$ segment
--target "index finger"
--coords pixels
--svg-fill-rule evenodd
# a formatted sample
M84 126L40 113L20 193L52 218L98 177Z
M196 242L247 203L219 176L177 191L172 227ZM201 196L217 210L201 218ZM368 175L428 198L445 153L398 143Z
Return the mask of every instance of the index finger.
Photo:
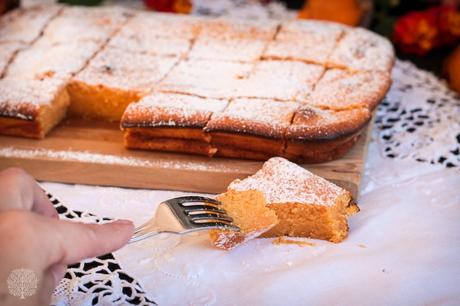
M128 242L132 235L134 227L132 222L127 220L119 220L111 223L101 224L86 224L60 220L49 220L43 220L45 230L42 234L46 237L45 245L47 246L46 258L47 264L72 264L80 261L86 258L94 257L109 253L120 248Z

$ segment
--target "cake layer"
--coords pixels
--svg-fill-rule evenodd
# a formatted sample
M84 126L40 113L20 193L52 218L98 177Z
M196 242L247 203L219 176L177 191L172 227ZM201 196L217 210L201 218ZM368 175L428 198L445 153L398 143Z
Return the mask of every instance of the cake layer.
M41 80L20 78L7 77L0 80L0 134L12 135L36 138L43 138L49 130L57 124L65 115L68 106L70 102L69 97L65 88L66 82L61 79L49 78Z
M356 213L359 209L352 200L349 192L293 163L281 158L270 158L260 170L253 175L243 180L236 180L229 185L228 190L238 191L255 190L263 193L269 208L275 212L279 220L278 225L261 235L265 237L289 236L298 237L307 237L328 240L332 242L339 242L346 238L348 231L347 216Z
M201 23L200 32L188 56L192 58L215 60L250 62L260 59L265 48L275 35L278 24L274 22L258 23L247 21L220 19L222 20L206 20Z
M321 65L325 65L329 56L336 46L339 39L343 34L345 26L334 23L310 20L304 21L296 21L285 21L281 26L280 30L273 41L271 41L263 55L263 59L291 60L302 61Z
M9 42L13 42L26 44L30 44L41 35L42 32L51 19L58 15L62 8L61 6L51 5L35 5L25 8L20 8L12 11L0 17L0 43Z
M72 114L83 117L98 118L113 121L120 120L127 106L132 102L137 101L151 91L155 84L165 76L176 63L178 59L174 57L164 57L148 55L136 53L129 53L123 50L111 48L105 48L94 57L88 66L76 76L73 78L68 87L72 102L70 110Z
M312 140L308 141L302 140L294 140L290 139L286 141L285 149L282 156L290 160L302 163L318 163L330 161L338 159L345 155L359 139L361 132L357 132L351 135L329 140Z
M394 50L389 40L362 28L356 28L346 31L344 36L339 42L337 47L332 53L327 62L328 67L336 67L343 68L355 71L377 71L390 72L394 62Z
M147 128L141 130L128 128L124 133L124 144L126 148L135 149L141 149L158 151L175 152L203 155L211 157L215 154L216 150L207 140L198 140L191 138L174 138L150 136L148 132L146 132ZM188 134L195 135L202 133L201 129L189 128L191 129L182 129L181 133L184 135Z
M391 80L389 73L377 71L369 72L351 72L347 70L337 69L328 69L316 85L314 91L306 98L306 104L317 107L334 110L344 110L354 108L367 108L372 111L384 97L390 86Z
M267 207L264 196L261 192L252 190L238 192L230 190L225 193L217 196L216 199L221 202L220 207L233 219L232 223L240 228L239 232L228 230L213 230L209 231L210 239L215 246L222 249L229 250L243 243L259 236L263 233L267 231L278 223L278 219L274 211Z

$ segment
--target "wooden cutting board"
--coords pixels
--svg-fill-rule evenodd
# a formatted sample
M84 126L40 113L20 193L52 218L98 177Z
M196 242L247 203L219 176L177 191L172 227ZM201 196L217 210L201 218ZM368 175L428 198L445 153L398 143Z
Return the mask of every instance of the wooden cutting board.
M34 140L14 137L0 136L0 170L14 165L22 167L39 180L58 182L95 185L161 189L214 193L223 192L232 180L249 176L261 168L263 162L220 158L210 158L193 155L127 150L122 146L122 135L116 123L92 122L75 119L67 119L42 140ZM351 191L356 197L365 161L370 126L352 150L340 160L320 164L302 165L307 169L334 182Z

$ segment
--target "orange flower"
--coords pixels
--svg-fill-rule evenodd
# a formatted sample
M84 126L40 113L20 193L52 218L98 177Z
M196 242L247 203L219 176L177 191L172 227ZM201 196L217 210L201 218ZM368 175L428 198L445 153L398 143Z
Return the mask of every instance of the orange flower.
M454 43L460 36L460 13L452 6L442 6L428 9L424 11L410 13L402 17L396 22L393 34L393 40L403 52L421 55L425 54L437 47Z
M190 0L144 0L145 5L149 8L157 11L166 12L183 13L187 14L191 12L192 6L192 1Z

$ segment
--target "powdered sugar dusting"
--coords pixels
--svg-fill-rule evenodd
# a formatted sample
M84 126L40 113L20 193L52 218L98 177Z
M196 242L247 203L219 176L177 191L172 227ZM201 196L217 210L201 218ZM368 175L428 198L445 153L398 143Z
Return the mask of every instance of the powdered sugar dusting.
M0 113L4 116L30 120L35 118L38 107L45 105L51 105L51 103L59 92L63 89L66 84L64 80L55 78L42 80L8 77L0 79Z
M159 85L157 89L160 91L180 93L191 94L203 97L220 98L230 98L235 97L238 86L241 82L241 79L248 75L252 68L252 64L244 63L190 59L192 60L183 61L177 65Z
M130 125L130 121L135 121L135 125L146 126L179 126L200 124L204 126L212 113L222 111L229 102L226 100L222 100L203 98L187 95L160 93L152 93L136 103L132 103L127 109L122 120L122 125L126 126Z
M360 72L352 73L348 71L339 69L329 69L324 75L315 87L315 89L310 96L308 96L306 102L311 105L338 110L355 107L366 107L372 110L384 95L390 84L390 78L389 74L382 72Z
M189 58L197 58L217 60L238 61L254 61L260 58L266 46L275 34L277 23L272 22L260 23L246 22L234 20L229 21L223 20L211 20L202 23L202 27L193 47L189 54Z
M5 42L19 42L29 44L33 42L40 34L43 29L50 20L59 13L62 7L54 5L35 5L27 8L21 8L10 12L0 18L0 43Z
M268 204L298 203L330 206L334 205L337 197L347 191L297 165L283 158L276 157L270 159L264 164L263 168L253 175L243 180L236 180L229 185L229 189L238 191L249 190L258 190L264 193Z
M56 150L38 149L29 150L10 147L0 147L0 157L13 158L28 158L26 159L36 158L55 159L67 161L73 161L85 163L105 164L110 165L130 166L162 168L168 169L183 170L216 171L220 171L225 172L231 169L221 165L214 165L211 163L205 163L186 161L162 160L151 160L132 157L125 157L114 155L97 153L85 151Z
M270 43L264 55L264 58L291 59L321 64L325 64L328 57L332 52L345 27L337 24L319 21L308 20L306 21L291 21L283 23L279 32L275 40Z
M127 11L116 7L107 7L89 8L81 7L65 7L62 13L56 18L49 23L43 35L42 39L46 40L52 43L64 43L89 40L99 42L104 42L127 20L128 16Z
M8 43L0 43L0 79L3 74L8 64L12 58L15 52L19 50L25 46L24 44L15 42L10 42Z
M390 71L394 60L394 53L392 45L387 39L362 28L358 28L346 31L345 37L341 40L328 61L330 66L335 66L351 68L353 70L378 70L388 72Z
M207 130L226 130L230 128L233 131L248 133L254 132L258 128L262 129L268 136L275 136L282 137L284 131L289 125L296 109L299 107L299 104L294 102L279 102L271 100L257 99L234 99L223 112L219 112L214 114L207 126Z
M16 77L20 76L28 78L41 78L45 75L69 79L74 74L83 68L87 62L100 48L100 44L89 41L83 43L77 42L71 42L64 44L50 44L49 42L39 39L32 47L20 52L8 68L7 75Z
M301 62L283 61L262 61L257 63L256 67L246 80L241 80L238 89L238 97L246 97L265 98L290 101L295 100L304 100L321 76L324 70L323 66L306 64Z
M84 70L75 77L76 80L94 85L99 84L115 88L119 88L148 90L153 88L156 82L163 78L178 61L178 57L165 57L134 53L128 53L122 50L113 48L105 48L96 56Z

